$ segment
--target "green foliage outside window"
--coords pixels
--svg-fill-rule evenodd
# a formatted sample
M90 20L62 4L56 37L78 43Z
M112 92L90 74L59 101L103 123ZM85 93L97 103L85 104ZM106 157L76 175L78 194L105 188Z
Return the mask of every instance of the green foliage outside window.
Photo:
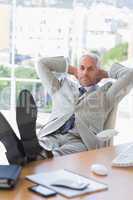
M108 69L110 66L112 64L116 62L120 62L126 60L128 56L128 43L123 43L121 44L120 44L111 49L104 54L102 58L102 65L104 69Z
M0 65L0 77L5 77L3 78L7 77L6 78L11 76L11 68L9 67L5 67L4 65Z
M38 79L38 78L35 68L31 67L22 67L20 66L15 69L15 74L16 78L24 78L27 79L25 78L29 79L31 78L32 79Z

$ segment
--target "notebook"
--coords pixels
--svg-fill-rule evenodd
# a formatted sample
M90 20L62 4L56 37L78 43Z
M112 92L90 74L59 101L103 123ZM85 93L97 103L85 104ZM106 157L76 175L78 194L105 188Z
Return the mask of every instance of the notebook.
M58 170L45 173L40 173L27 176L26 175L26 179L27 179L38 184L40 184L54 190L58 193L64 196L72 198L70 197L73 197L78 196L84 194L100 191L108 189L108 188L107 184L103 183L88 177L85 177L74 172L63 169L59 170ZM62 180L68 182L66 183L73 182L79 182L79 181L87 185L89 185L88 186L81 190L73 189L66 187L56 186L55 183L61 183ZM63 183L62 183L63 185L65 184Z
M13 188L16 184L21 172L22 167L18 165L14 165L12 164L10 165L0 165L0 188Z

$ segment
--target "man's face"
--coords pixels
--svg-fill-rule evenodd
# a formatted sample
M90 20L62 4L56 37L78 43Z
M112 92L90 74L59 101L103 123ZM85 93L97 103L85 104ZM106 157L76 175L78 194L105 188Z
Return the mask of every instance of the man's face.
M80 64L80 65L77 71L77 77L79 81L82 86L90 86L96 84L97 80L96 79L98 73L98 69L96 65L96 61L92 58L88 56L86 56L82 58Z

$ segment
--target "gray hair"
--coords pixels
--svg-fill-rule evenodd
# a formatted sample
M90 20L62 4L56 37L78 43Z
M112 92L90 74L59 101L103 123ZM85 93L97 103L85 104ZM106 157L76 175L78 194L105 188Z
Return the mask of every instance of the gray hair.
M99 56L97 54L90 52L86 52L88 53L83 54L80 59L79 62L80 64L82 60L84 57L89 57L93 59L93 61L94 59L96 63L96 67L100 68L101 61Z

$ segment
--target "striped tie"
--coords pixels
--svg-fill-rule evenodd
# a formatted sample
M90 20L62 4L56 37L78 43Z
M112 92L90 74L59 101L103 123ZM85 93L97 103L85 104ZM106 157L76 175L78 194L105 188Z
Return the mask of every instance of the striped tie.
M73 114L66 122L61 128L61 132L63 133L67 133L70 129L74 128L75 118L75 114ZM86 91L87 90L83 87L80 87L79 90L80 96L84 94Z
M86 91L87 90L83 87L80 87L79 90L80 95L78 96L82 96Z

